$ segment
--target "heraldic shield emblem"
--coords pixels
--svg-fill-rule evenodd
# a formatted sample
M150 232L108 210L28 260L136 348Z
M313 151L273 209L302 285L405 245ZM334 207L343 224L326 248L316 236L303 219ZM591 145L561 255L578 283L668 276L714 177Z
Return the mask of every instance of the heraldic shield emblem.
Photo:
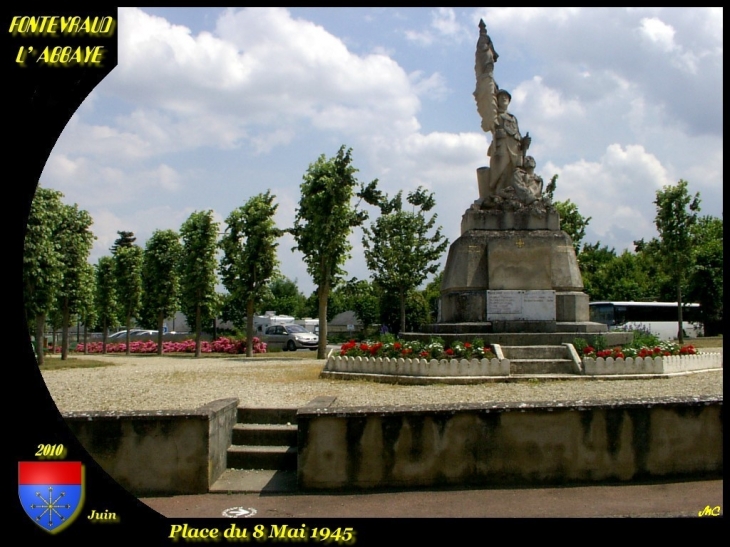
M84 495L84 470L81 462L52 461L40 461L36 462L19 462L18 476L19 496L22 507L28 516L38 525L50 533L55 533L65 528L74 520L82 508Z

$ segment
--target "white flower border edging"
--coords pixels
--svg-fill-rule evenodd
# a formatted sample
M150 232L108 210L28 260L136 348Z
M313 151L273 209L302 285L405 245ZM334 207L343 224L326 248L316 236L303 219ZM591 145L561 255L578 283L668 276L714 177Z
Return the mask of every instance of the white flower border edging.
M325 366L324 370L330 372L422 377L471 377L494 376L510 376L510 360L504 358L461 360L453 359L449 360L397 358L391 358L351 357L335 355L330 355Z
M668 356L637 358L614 359L610 357L593 359L588 357L583 358L584 374L589 375L649 374L663 374L722 368L723 364L721 353L699 353L691 355Z

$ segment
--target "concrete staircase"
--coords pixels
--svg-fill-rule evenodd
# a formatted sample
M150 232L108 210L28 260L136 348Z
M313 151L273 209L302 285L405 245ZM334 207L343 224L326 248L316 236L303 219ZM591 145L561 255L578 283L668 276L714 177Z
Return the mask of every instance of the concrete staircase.
M296 408L250 408L238 407L238 422L234 425L232 435L232 445L228 448L227 461L227 468L240 469L297 470L297 441Z
M254 493L267 492L272 493L293 492L297 490L297 446L298 442L297 407L273 408L257 408L237 407L237 423L233 426L231 444L227 451L227 468L208 490L213 493ZM311 406L325 408L333 404L336 397L328 396L320 396L310 401L305 407Z
M549 375L581 374L581 362L572 344L565 343L560 345L514 346L501 346L501 350L505 358L510 359L510 375L517 375Z

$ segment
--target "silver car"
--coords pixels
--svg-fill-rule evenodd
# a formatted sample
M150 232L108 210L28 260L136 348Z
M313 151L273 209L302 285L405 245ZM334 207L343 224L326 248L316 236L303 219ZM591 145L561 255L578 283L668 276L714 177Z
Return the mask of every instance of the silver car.
M301 326L296 324L287 324L285 325L275 325L266 329L263 341L272 348L280 347L285 351L295 351L298 349L306 349L315 350L318 348L319 336L308 331Z

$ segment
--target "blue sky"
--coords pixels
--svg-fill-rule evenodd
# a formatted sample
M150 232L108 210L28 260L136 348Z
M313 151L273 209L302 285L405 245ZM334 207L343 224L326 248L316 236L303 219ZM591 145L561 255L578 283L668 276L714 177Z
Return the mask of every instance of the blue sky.
M585 240L633 251L632 240L654 237L655 190L684 178L702 196L702 214L722 216L723 144L723 10L719 8L648 8L644 9L430 8L119 8L119 64L82 105L62 133L44 169L39 185L63 191L67 203L75 203L92 214L96 239L91 262L108 253L118 230L134 231L141 246L155 229L177 229L193 211L212 209L223 230L226 216L254 195L270 189L277 197L279 226L292 226L303 174L321 153L331 158L343 143L352 148L360 182L379 178L381 188L390 194L423 186L435 193L438 222L451 242L459 237L461 216L477 197L476 168L488 164L486 153L490 137L482 131L474 100L474 55L480 17L484 19L499 56L494 73L499 85L512 93L511 112L518 118L521 131L532 136L531 152L544 179L559 174L556 199L574 201L583 215L592 217ZM285 235L278 246L282 274L297 281L305 295L315 289L291 237ZM345 264L349 277L368 278L359 230L352 235L353 257Z

